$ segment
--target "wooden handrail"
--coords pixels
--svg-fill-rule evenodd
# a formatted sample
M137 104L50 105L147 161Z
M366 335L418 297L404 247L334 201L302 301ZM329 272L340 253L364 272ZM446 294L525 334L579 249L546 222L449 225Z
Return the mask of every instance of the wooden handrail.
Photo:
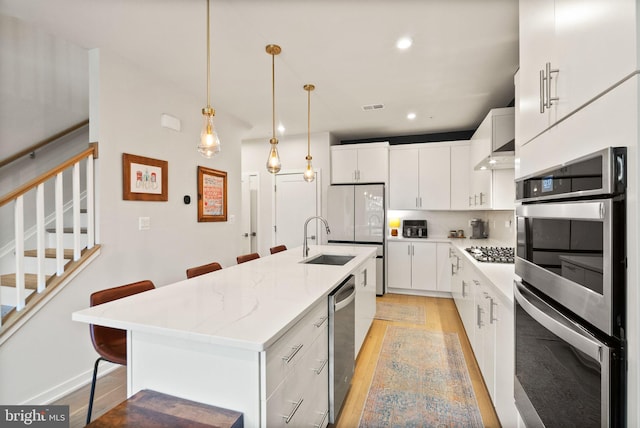
M0 168L47 145L89 124L89 119L85 120L59 132L54 135L31 146L1 161L0 162Z
M91 154L97 159L98 153L98 143L90 143L90 147L52 169L35 178L0 198L0 207L22 195L28 192L28 191L68 168Z

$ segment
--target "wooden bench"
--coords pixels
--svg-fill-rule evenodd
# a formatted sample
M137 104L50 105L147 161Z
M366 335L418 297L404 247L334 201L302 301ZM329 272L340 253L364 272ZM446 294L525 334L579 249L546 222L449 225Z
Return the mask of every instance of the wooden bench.
M207 427L226 428L243 428L243 417L242 413L192 401L149 390L142 390L90 423L87 427L100 428L128 427L133 428L155 427L178 428L203 428Z

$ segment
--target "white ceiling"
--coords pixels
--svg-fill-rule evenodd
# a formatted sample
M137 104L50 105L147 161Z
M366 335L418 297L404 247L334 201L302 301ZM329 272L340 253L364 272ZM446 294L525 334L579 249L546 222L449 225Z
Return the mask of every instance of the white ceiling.
M211 103L214 108L233 114L251 127L246 138L268 138L271 133L271 58L265 51L266 44L275 43L282 47L282 53L276 57L276 117L286 128L285 134L305 134L307 129L306 92L302 89L305 82L317 85L311 100L311 132L330 131L341 139L432 133L475 129L490 108L506 106L514 97L513 76L518 66L518 1L509 0L211 0L212 86ZM206 104L206 1L199 0L0 0L0 13L39 25L44 30L86 48L107 48L170 81L203 99L195 114ZM410 36L414 43L408 51L396 50L395 43L400 36ZM384 103L383 110L364 112L362 105ZM411 111L418 116L411 122L405 117Z

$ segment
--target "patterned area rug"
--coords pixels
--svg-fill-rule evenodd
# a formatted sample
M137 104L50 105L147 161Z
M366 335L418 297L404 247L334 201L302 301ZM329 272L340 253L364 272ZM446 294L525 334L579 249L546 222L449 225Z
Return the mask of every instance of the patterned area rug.
M362 414L359 426L363 428L368 427L482 427L482 419L474 393L458 337L456 333L443 333L390 325L387 329L376 368Z
M415 324L426 324L426 314L424 306L410 305L406 305L394 303L378 302L376 304L376 311L375 318L383 320L392 321L407 322Z

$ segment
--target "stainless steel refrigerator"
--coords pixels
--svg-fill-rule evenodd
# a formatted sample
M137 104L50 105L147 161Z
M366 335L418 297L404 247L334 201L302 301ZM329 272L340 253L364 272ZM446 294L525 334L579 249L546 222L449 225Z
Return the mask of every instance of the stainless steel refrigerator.
M376 293L381 296L385 291L385 277L384 272L385 268L384 255L386 226L385 209L385 184L349 184L347 185L331 185L328 190L327 217L331 231L328 241L329 245L371 245L377 248L376 270Z

